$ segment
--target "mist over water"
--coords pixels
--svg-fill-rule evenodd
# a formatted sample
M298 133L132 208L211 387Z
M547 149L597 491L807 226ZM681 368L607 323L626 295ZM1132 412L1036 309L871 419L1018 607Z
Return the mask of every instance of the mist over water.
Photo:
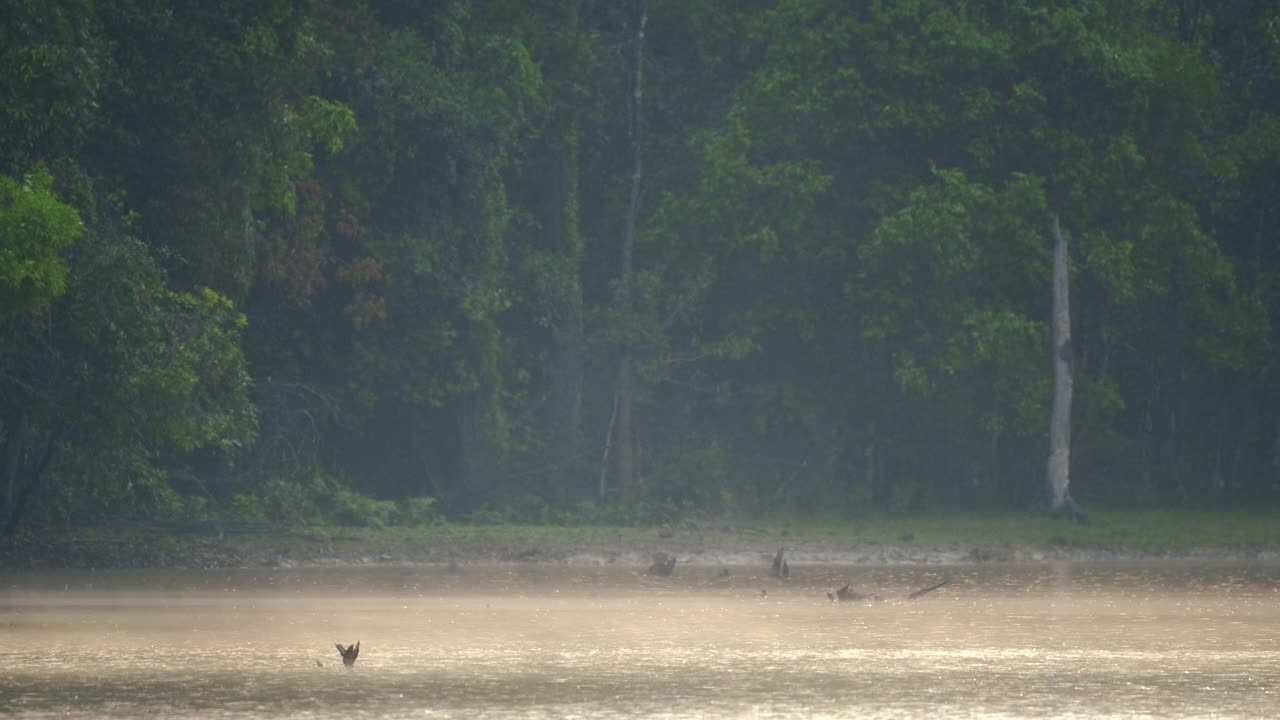
M466 567L456 576L437 568L394 567L221 572L151 571L20 573L0 575L0 638L6 653L0 680L0 708L11 717L348 718L580 718L1177 717L1253 718L1274 716L1280 705L1280 566L1188 564L886 568L794 566L790 581L770 579L764 563L759 568L678 567L674 578L647 578L641 569L542 565ZM830 603L824 594L847 581L887 602ZM345 669L333 644L361 641L361 654L353 670ZM950 576L951 584L913 603L902 600L910 591Z

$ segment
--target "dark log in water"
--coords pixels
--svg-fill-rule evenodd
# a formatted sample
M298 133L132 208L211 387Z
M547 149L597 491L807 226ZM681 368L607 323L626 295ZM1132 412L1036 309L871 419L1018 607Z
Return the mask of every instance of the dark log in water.
M838 589L834 593L830 592L826 593L828 598L833 602L856 601L881 601L885 599L874 593L861 593L851 587L851 583L847 581L844 586ZM915 600L950 583L949 577L935 584L910 593L905 599L909 600Z

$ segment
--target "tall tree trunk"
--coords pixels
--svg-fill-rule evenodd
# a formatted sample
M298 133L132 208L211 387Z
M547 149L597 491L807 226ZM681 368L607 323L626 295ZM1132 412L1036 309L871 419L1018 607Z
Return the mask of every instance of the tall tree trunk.
M430 442L431 434L427 421L426 414L420 406L414 405L408 409L410 416L410 444L417 461L417 469L420 473L415 492L418 497L440 497L441 488L437 485L432 466L432 451Z
M634 490L635 472L635 456L633 418L634 373L632 352L627 348L620 359L617 379L618 395L618 418L615 430L617 434L617 479L620 492L627 495Z
M4 526L4 534L10 536L14 535L19 527L28 502L42 486L47 474L46 472L63 438L63 429L58 429L52 433L38 463L31 471L28 480L8 507L8 513Z
M638 0L638 21L636 27L632 97L629 119L629 136L632 159L631 185L625 217L621 258L620 281L624 315L634 311L633 288L635 236L641 198L643 115L643 55L647 10L644 0ZM625 495L633 492L635 481L635 458L633 418L634 372L634 355L630 337L621 349L616 382L618 403L615 442L617 446L617 479L619 490Z
M611 414L608 422L603 456L601 461L598 491L599 498L602 502L606 499L608 491L608 473L610 466L610 457L618 410L618 393L615 387Z
M579 441L582 413L582 393L584 366L582 348L583 324L583 301L581 279L583 248L579 224L578 146L578 124L575 119L569 123L564 133L564 157L561 171L563 187L559 213L553 224L557 244L568 266L567 275L571 275L572 293L562 308L555 337L557 359L553 395L551 434L552 463L558 470L557 475L563 478L570 470L582 466L577 460L580 452ZM567 483L553 483L553 492L563 493Z
M4 473L5 477L5 484L4 507L8 510L14 506L14 494L25 448L28 424L25 411L17 410L7 418Z
M547 495L563 503L572 494L577 501L588 489L582 452L582 417L584 374L583 329L584 320L582 283L584 250L580 217L580 110L572 94L568 94L557 105L562 109L554 116L551 134L552 179L555 184L546 224L548 245L557 251L563 263L560 279L569 290L563 303L559 303L553 336L555 364L549 411L549 464L552 470L545 483ZM581 33L580 0L568 0L564 3L562 20L567 31L575 38ZM560 47L565 56L555 61L563 67L576 67L577 51Z
M1054 215L1052 227L1054 239L1053 268L1053 305L1052 309L1054 381L1049 439L1050 451L1048 460L1049 512L1056 514L1067 514L1076 521L1084 521L1084 515L1069 494L1072 384L1072 352L1070 332L1069 285L1069 266L1068 243L1061 231L1058 215Z
M489 415L492 410L491 400L482 390L470 390L461 394L457 400L455 420L458 432L458 471L457 483L460 491L462 507L473 509L493 498L495 469L498 463L497 450L488 430L493 420Z

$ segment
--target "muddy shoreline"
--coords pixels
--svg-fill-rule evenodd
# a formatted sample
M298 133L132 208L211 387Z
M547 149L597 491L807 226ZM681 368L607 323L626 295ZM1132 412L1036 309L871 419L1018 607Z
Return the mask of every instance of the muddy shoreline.
M1248 546L1172 548L1112 548L953 543L941 545L908 542L876 544L782 538L701 538L661 537L649 532L626 537L620 533L615 539L580 541L525 539L506 541L441 540L393 542L336 537L312 537L304 541L268 537L247 539L148 537L116 538L19 538L0 545L0 570L184 568L188 569L341 567L385 564L450 566L539 563L590 566L648 567L657 553L674 555L681 566L710 567L768 566L779 547L785 548L791 565L908 566L957 566L990 563L1100 562L1149 561L1251 562L1280 563L1280 546Z

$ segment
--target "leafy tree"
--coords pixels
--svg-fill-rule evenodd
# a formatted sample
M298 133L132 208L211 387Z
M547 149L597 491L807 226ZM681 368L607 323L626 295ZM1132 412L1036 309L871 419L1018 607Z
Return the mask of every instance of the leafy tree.
M1235 316L1231 274L1189 203L1193 197L1178 177L1222 175L1195 130L1214 126L1215 71L1194 52L1163 35L1136 7L1093 4L1048 8L1001 2L960 7L942 3L882 4L854 11L832 3L779 3L755 35L763 62L741 85L722 129L700 147L705 188L687 212L715 214L711 226L752 254L749 311L791 319L787 351L811 347L816 367L833 369L799 405L822 409L805 423L808 436L832 439L825 472L857 479L870 497L907 504L996 482L1008 498L1027 492L1008 478L1039 452L1047 385L1042 380L1047 313L1047 216L1057 210L1081 241L1084 324L1124 315L1112 303L1129 307L1130 327L1169 328L1162 340L1119 341L1114 326L1084 333L1085 373L1102 371L1084 384L1105 390L1116 370L1114 344L1160 350L1162 357L1205 357L1195 343L1220 331L1214 323L1152 323L1159 305L1191 288L1216 288L1189 296L1197 310L1184 318ZM1103 435L1116 425L1117 397L1088 392L1083 402ZM1087 492L1110 492L1097 474L1085 482ZM755 342L769 352L762 326L756 321ZM1135 306L1133 297L1162 298L1153 305ZM863 448L865 463L839 448ZM790 450L807 467L810 452ZM1111 358L1102 369L1093 364L1099 355Z
M6 176L0 176L0 321L11 315L37 310L65 291L67 268L65 253L67 248L84 231L76 209L59 200L53 191L53 177L42 169L30 175L22 182Z
M143 244L127 236L107 238L94 234L81 243L74 257L66 294L41 312L10 318L6 323L8 341L0 363L3 368L7 467L5 510L6 529L13 533L33 499L41 499L45 516L76 517L135 503L141 511L154 511L165 505L176 511L159 462L166 456L205 447L231 452L253 440L254 412L248 401L249 381L238 341L245 322L224 297L208 290L193 294L171 292Z

